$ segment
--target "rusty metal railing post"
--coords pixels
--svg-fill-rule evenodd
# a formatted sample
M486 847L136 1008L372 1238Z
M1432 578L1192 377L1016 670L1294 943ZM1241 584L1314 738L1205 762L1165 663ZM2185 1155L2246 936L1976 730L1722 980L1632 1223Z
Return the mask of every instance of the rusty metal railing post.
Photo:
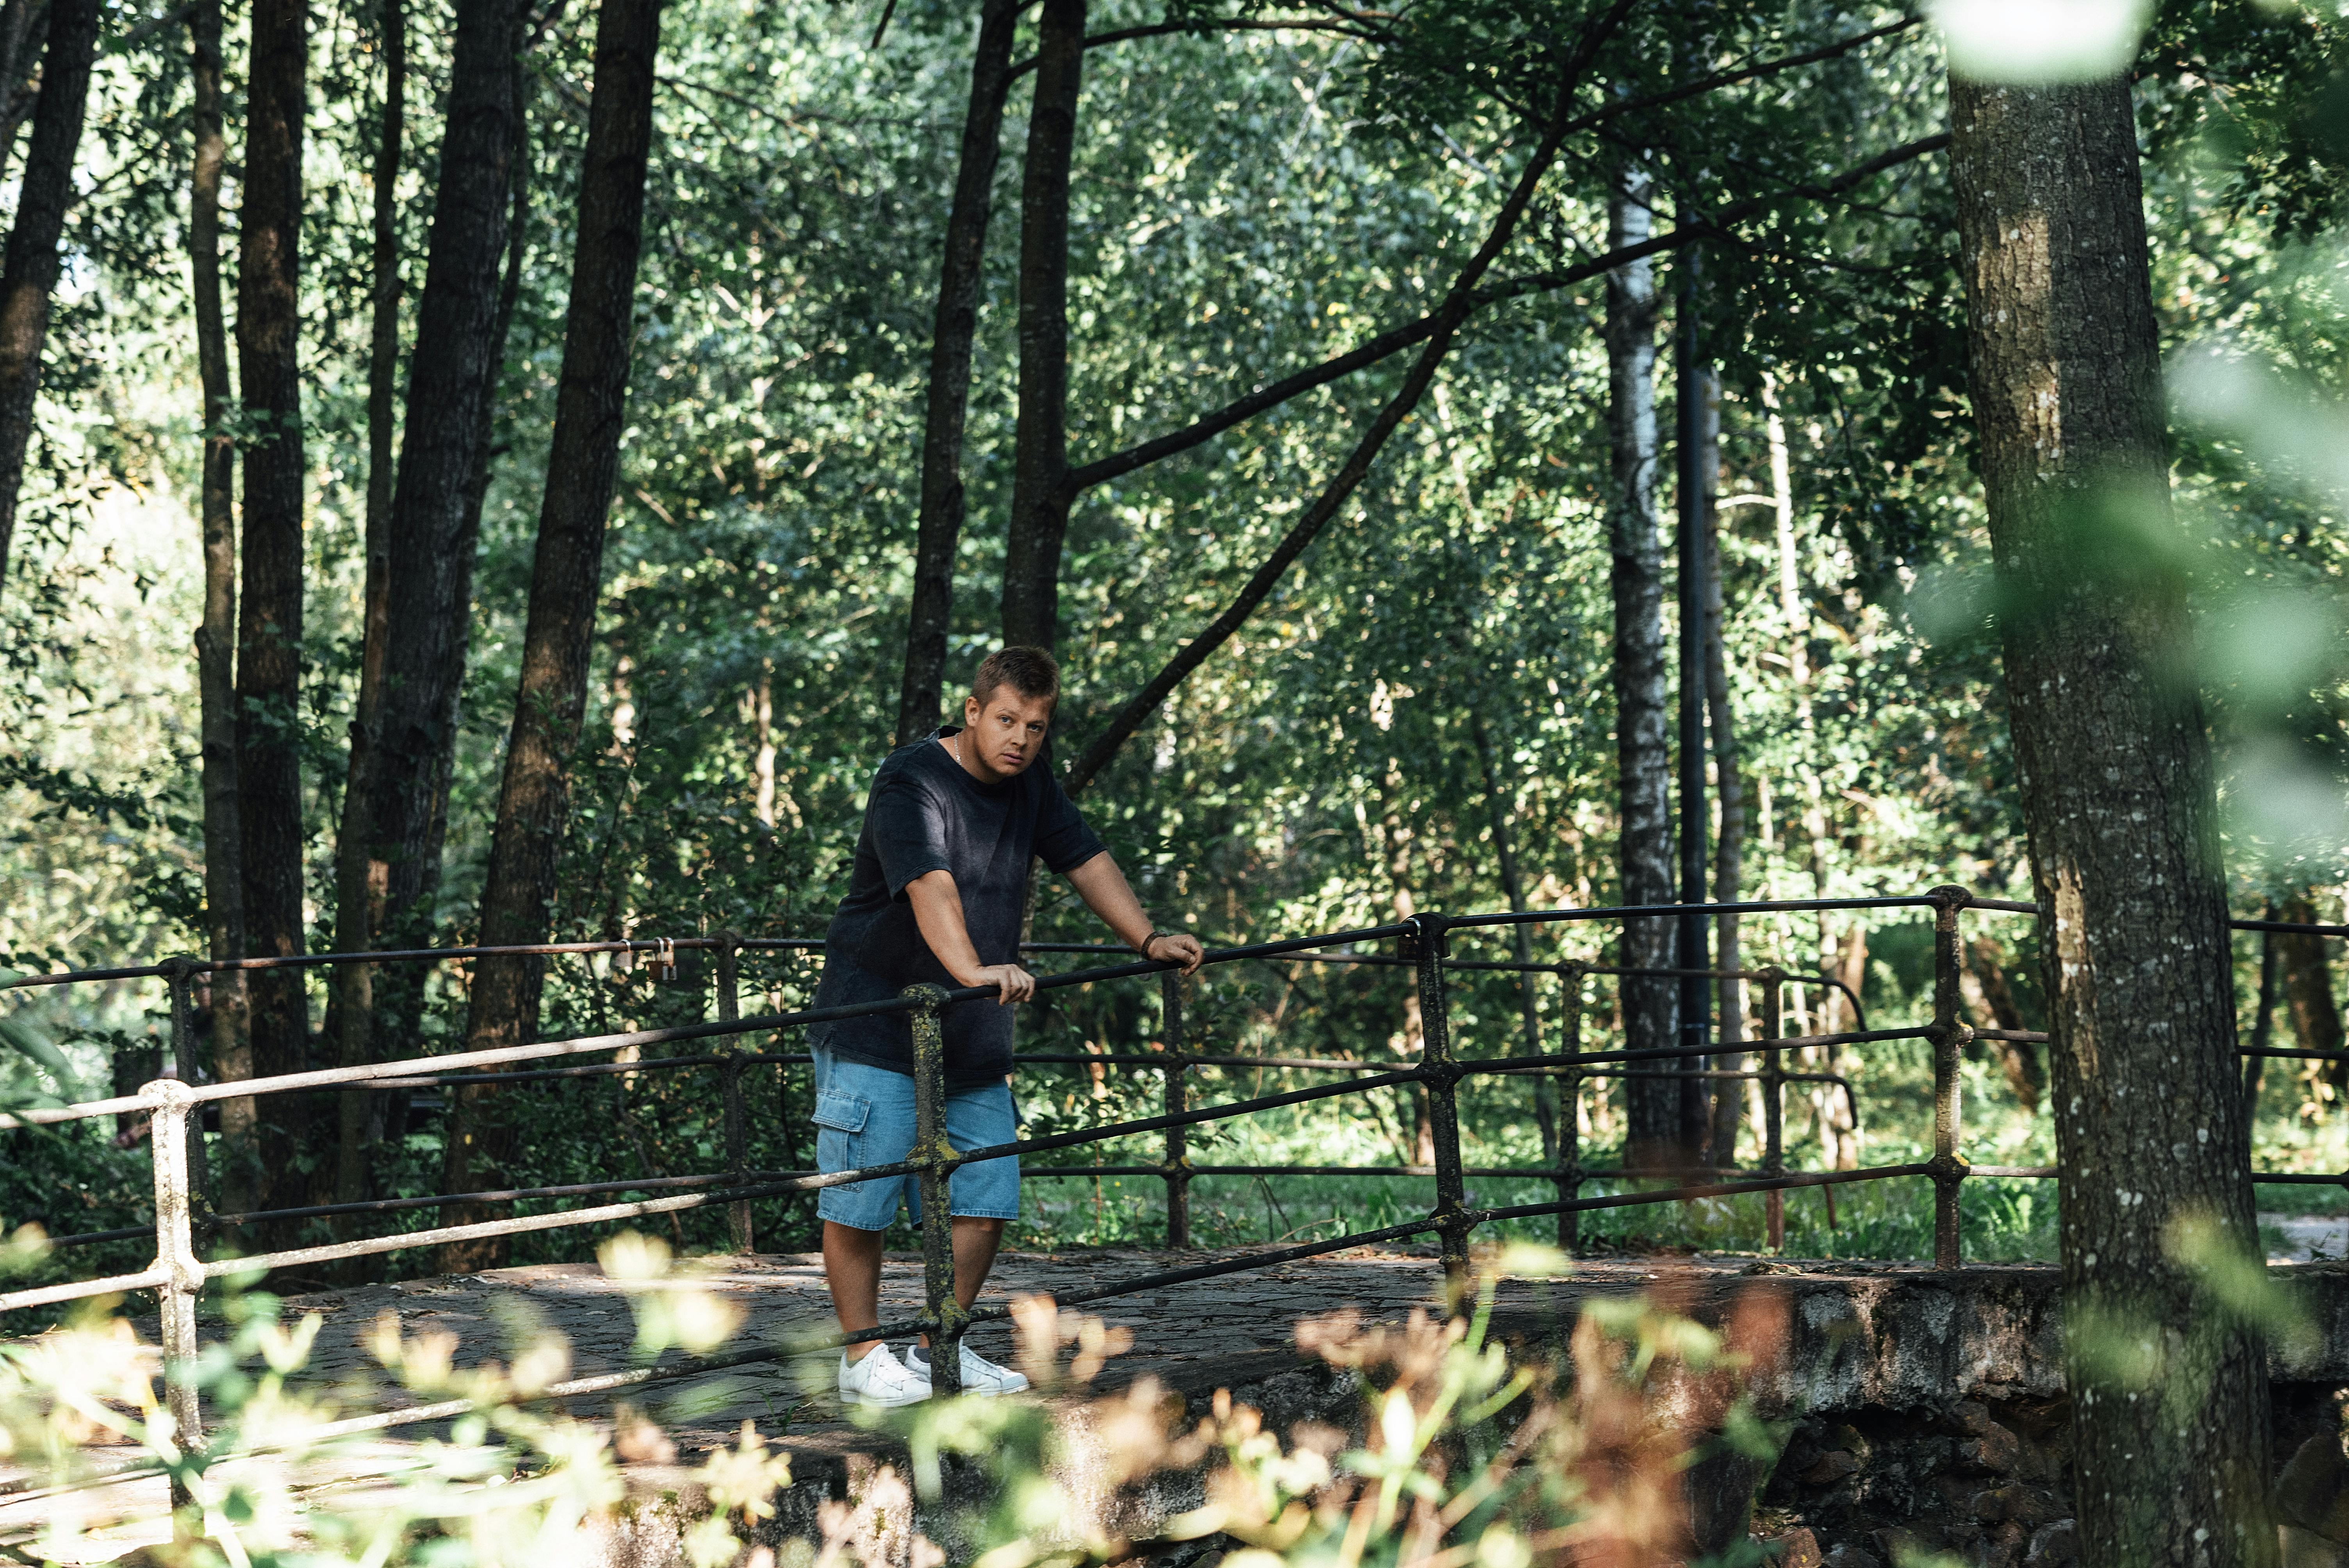
M1761 986L1761 1026L1763 1037L1772 1043L1763 1054L1764 1172L1768 1179L1776 1180L1785 1172L1783 1137L1784 1050L1776 1042L1783 1038L1783 1004L1784 971L1774 965L1758 972L1754 977ZM1785 1191L1775 1188L1764 1194L1766 1245L1775 1252L1785 1246Z
M202 970L202 961L185 955L168 959L162 965L170 998L171 1035L173 1070L179 1081L191 1088L198 1079L199 1065L195 1059L193 988L195 975ZM209 1178L199 1114L188 1123L185 1156L189 1176L189 1199L192 1226L199 1231L210 1232Z
M1167 1062L1164 1069L1164 1112L1173 1118L1187 1111L1187 1075L1182 974L1169 969L1161 973L1162 1020ZM1179 1122L1167 1128L1164 1168L1166 1209L1165 1244L1170 1250L1191 1247L1188 1187L1192 1173L1187 1157L1186 1127Z
M1464 1217L1465 1197L1455 1092L1459 1074L1449 1038L1447 991L1444 966L1449 921L1442 914L1421 914L1409 923L1416 931L1416 974L1421 1007L1423 1052L1420 1071L1427 1092L1438 1202L1432 1217L1437 1220L1448 1289L1456 1294L1466 1286L1468 1222Z
M730 1037L722 1051L724 1139L730 1175L740 1180L748 1170L747 1118L743 1089L744 1063L740 1059L738 1037ZM739 974L740 934L730 930L720 936L717 949L717 1010L719 1021L731 1023L740 1020ZM728 1205L730 1244L736 1254L748 1254L756 1249L751 1206L749 1199L738 1199Z
M1935 1265L1952 1270L1961 1264L1960 1191L1968 1166L1957 1154L1961 1116L1960 1063L1961 1050L1972 1041L1972 1029L1960 1019L1961 969L1958 914L1971 900L1970 889L1942 884L1929 891L1935 908L1934 958L1934 1010L1930 1037L1934 1055L1934 1152L1929 1167L1935 1188Z
M968 1315L956 1297L948 1166L955 1154L946 1131L946 1090L942 1025L938 1012L947 994L936 985L916 985L902 993L918 1004L911 1016L916 1103L916 1136L910 1161L917 1169L927 1317L934 1323L929 1357L933 1391L949 1396L961 1392L959 1364L960 1344Z
M160 1078L144 1085L140 1092L157 1100L150 1125L157 1248L155 1268L168 1274L167 1282L157 1287L166 1402L174 1425L174 1441L186 1452L200 1452L204 1445L196 1373L200 1350L196 1312L205 1278L195 1247L193 1221L195 1185L189 1156L196 1103L191 1086L176 1078ZM172 1483L172 1503L176 1509L191 1501L177 1479Z
M1560 1203L1571 1203L1578 1199L1583 1178L1579 1141L1580 1098L1587 1075L1580 1065L1571 1059L1581 1054L1581 990L1586 966L1576 961L1557 966L1562 990L1563 1054L1570 1060L1557 1074L1558 1087L1557 1173L1555 1179ZM1568 1209L1557 1214L1557 1245L1571 1256L1578 1251L1580 1212Z

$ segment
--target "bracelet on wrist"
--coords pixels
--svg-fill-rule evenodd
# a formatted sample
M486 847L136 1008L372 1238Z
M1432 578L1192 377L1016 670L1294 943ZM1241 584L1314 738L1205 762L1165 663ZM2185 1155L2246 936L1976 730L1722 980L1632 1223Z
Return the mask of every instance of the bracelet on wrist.
M1139 944L1137 951L1145 959L1149 959L1149 949L1152 944L1163 937L1173 937L1180 934L1154 927Z

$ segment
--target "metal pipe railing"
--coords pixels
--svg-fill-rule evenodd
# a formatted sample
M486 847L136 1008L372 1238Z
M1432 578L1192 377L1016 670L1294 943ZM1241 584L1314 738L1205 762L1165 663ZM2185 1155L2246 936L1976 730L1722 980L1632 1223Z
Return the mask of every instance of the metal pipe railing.
M1561 1245L1577 1247L1582 1212L1707 1197L1763 1194L1769 1244L1783 1247L1785 1191L1924 1176L1934 1186L1934 1259L1946 1268L1961 1261L1960 1191L1969 1177L2055 1178L2054 1167L1969 1166L1961 1157L1961 1054L1973 1039L2044 1041L2044 1033L1970 1028L1960 1020L1961 913L1969 908L2033 913L2036 907L1942 885L1918 896L1687 905L1705 914L1923 907L1933 911L1934 1008L1928 1025L1891 1029L1857 1030L1785 1036L1783 989L1789 983L1843 983L1772 967L1729 972L1757 985L1763 1037L1741 1043L1761 1064L1752 1072L1668 1066L1714 1053L1708 1043L1639 1051L1583 1049L1583 983L1589 977L1649 972L1579 961L1538 965L1451 957L1453 936L1501 926L1682 913L1682 905L1415 916L1398 923L1217 950L1206 960L1366 963L1413 968L1423 1045L1415 1065L1191 1052L1185 1025L1183 980L1171 965L1131 961L1038 977L1040 992L1155 974L1160 981L1164 1049L1150 1053L1029 1053L1021 1060L1156 1068L1164 1074L1163 1114L957 1151L944 1136L943 1007L995 995L989 987L917 987L890 1001L740 1016L738 960L741 951L820 949L820 939L715 937L198 962L26 977L16 985L162 976L171 990L174 1078L160 1078L129 1096L0 1116L0 1130L143 1109L153 1113L156 1263L143 1272L0 1295L0 1312L138 1288L158 1291L172 1408L187 1433L202 1433L189 1366L196 1352L194 1302L209 1279L452 1242L604 1223L722 1203L732 1244L752 1247L754 1201L890 1175L914 1175L921 1196L926 1309L919 1319L853 1336L860 1339L919 1330L935 1336L934 1377L949 1391L957 1384L960 1335L1007 1312L964 1304L955 1290L948 1187L962 1164L1163 1132L1165 1150L1158 1162L1033 1168L1034 1176L1153 1175L1166 1184L1168 1246L1189 1245L1189 1183L1206 1176L1386 1174L1434 1180L1435 1205L1423 1220L1116 1281L1067 1295L1066 1305L1433 1233L1449 1279L1463 1278L1473 1231L1495 1222L1556 1216ZM206 1217L195 1111L205 1101L306 1090L367 1091L704 1068L721 1069L724 1172L382 1200ZM684 947L717 954L715 1021L215 1084L194 1082L192 985L212 970L566 953L671 952ZM853 1016L906 1012L916 1048L916 1142L905 1161L831 1174L750 1169L744 1081L749 1068L809 1060L805 1053L742 1051L739 1038ZM1930 1161L1855 1171L1787 1171L1782 1098L1787 1082L1836 1083L1858 1112L1850 1080L1834 1072L1787 1071L1785 1050L1923 1038L1933 1047L1934 1140ZM1588 1080L1650 1072L1762 1083L1764 1129L1757 1172L1584 1166L1577 1112ZM1424 1092L1433 1161L1388 1167L1193 1164L1188 1127L1389 1088ZM667 1195L203 1261L196 1237L219 1224L631 1191ZM1502 1057L1459 1056L1453 1038L1448 975L1465 970L1556 975L1565 991L1563 1050ZM1554 1163L1541 1167L1469 1166L1461 1145L1458 1087L1476 1078L1545 1075L1565 1087ZM1194 1108L1188 1074L1200 1068L1264 1068L1340 1073L1340 1080ZM506 1071L462 1071L709 1039L727 1042L713 1053ZM1473 1207L1466 1180L1548 1180L1558 1197L1544 1203ZM792 1352L767 1350L574 1382L575 1392L701 1372ZM1590 1181L1669 1181L1663 1190L1583 1195ZM1330 951L1401 937L1402 955ZM372 1427L434 1418L412 1411L360 1418ZM1031 951L1102 952L1097 944L1037 944ZM2337 1182L2349 1177L2293 1175L2259 1179ZM145 1227L67 1239L119 1239Z

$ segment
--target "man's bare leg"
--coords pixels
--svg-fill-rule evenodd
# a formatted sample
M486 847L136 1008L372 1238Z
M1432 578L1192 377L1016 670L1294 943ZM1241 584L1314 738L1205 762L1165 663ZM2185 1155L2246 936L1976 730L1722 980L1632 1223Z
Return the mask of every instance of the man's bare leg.
M955 1297L966 1310L973 1305L990 1271L999 1249L1005 1222L999 1219L957 1216L952 1219L951 1233L955 1269ZM919 1343L926 1347L930 1344L929 1336L923 1335Z
M856 1332L879 1326L878 1295L885 1233L863 1230L827 1220L823 1226L823 1251L826 1277L838 1322L844 1332ZM975 1303L997 1256L1005 1222L999 1219L955 1216L951 1223L956 1298L966 1310ZM848 1361L859 1361L882 1341L876 1339L843 1346ZM926 1334L919 1342L926 1347L930 1340Z

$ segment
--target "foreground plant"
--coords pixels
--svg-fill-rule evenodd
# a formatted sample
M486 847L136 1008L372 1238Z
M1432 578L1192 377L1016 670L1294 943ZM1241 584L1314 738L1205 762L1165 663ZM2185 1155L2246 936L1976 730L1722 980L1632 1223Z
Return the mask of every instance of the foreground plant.
M170 1568L243 1568L254 1564L540 1568L595 1551L626 1492L612 1435L602 1425L543 1408L537 1401L572 1373L569 1343L540 1322L510 1322L510 1359L459 1368L453 1334L407 1334L391 1314L378 1320L367 1346L389 1382L419 1401L460 1405L445 1431L388 1448L374 1434L344 1429L346 1416L373 1407L378 1388L366 1384L328 1389L303 1380L322 1320L316 1313L285 1325L275 1298L252 1292L228 1298L229 1338L208 1346L195 1374L212 1420L200 1449L176 1431L160 1393L161 1357L109 1303L92 1303L66 1327L0 1348L0 1484L44 1515L21 1539L0 1538L0 1556L24 1563L101 1561L133 1542ZM624 1235L601 1251L606 1274L626 1283L646 1360L671 1346L706 1351L739 1327L740 1312L695 1284L658 1240ZM736 1563L746 1548L734 1531L771 1517L773 1493L790 1481L790 1463L746 1422L736 1446L716 1451L690 1478L712 1505L684 1542L695 1568ZM623 1408L612 1426L625 1452L638 1456L664 1441L642 1417Z
M1487 1258L1470 1310L1444 1321L1417 1310L1404 1326L1364 1326L1350 1309L1298 1326L1299 1347L1358 1377L1365 1408L1359 1446L1336 1428L1309 1422L1280 1434L1254 1408L1218 1390L1206 1417L1189 1420L1153 1378L1112 1396L1065 1398L1050 1417L1036 1404L962 1398L871 1418L908 1441L917 1495L947 1516L942 1457L953 1453L980 1470L985 1502L944 1520L953 1546L916 1541L916 1561L968 1561L974 1568L1067 1568L1128 1556L1134 1546L1104 1525L1122 1492L1207 1465L1203 1501L1165 1526L1174 1542L1221 1537L1224 1568L1527 1568L1552 1563L1663 1564L1692 1555L1682 1474L1707 1451L1660 1414L1662 1401L1702 1410L1729 1447L1765 1461L1778 1446L1736 1387L1748 1357L1725 1346L1720 1336L1644 1296L1586 1302L1562 1363L1511 1350L1494 1336L1491 1315L1499 1277L1562 1274L1567 1260L1548 1249L1517 1245ZM1062 1313L1040 1296L1016 1307L1024 1368L1040 1390L1078 1395L1126 1331ZM857 1558L844 1514L833 1520L820 1568ZM1097 1469L1091 1486L1073 1481L1068 1443L1084 1431ZM1056 1373L1054 1350L1073 1339L1079 1349L1068 1373Z

